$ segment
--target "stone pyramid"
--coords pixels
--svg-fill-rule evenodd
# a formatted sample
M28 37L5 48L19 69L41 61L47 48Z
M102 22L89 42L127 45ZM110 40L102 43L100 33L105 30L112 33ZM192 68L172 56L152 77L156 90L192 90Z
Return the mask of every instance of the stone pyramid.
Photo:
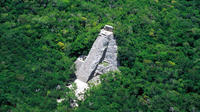
M106 73L110 71L114 71L118 70L117 65L118 67L117 56L117 48L116 39L114 38L113 31L113 27L108 25L105 25L103 29L101 30L90 51L88 55L89 56L81 56L77 59L75 63L76 65L76 73L77 79L78 79L86 83L89 81L95 81L99 80L99 75Z

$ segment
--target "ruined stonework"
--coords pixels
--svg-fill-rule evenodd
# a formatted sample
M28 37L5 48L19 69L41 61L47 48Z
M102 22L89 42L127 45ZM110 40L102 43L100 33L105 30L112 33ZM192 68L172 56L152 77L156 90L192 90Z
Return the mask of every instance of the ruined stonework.
M117 49L116 38L115 40L112 30L113 32L113 27L108 25L104 25L106 26L102 29L94 43L88 55L89 56L80 56L75 62L76 67L76 71L75 73L77 77L77 78L74 82L76 85L75 93L76 97L80 100L84 99L84 94L86 90L90 87L88 83L99 84L100 82L100 75L106 73L110 71L114 71L118 70L117 65L118 67L117 58ZM73 107L78 106L77 101L75 101L72 103L71 104ZM67 86L72 89L74 87L71 85Z
M113 71L117 70L117 64L118 66L117 59L117 48L116 39L114 38L113 31L112 33L113 28L112 26L106 25L101 31L99 34L99 35L95 41L87 57L85 56L81 56L75 61L77 71L76 72L77 79L87 83L88 81L93 80L98 80L99 78L98 74L99 75L103 74L109 71Z

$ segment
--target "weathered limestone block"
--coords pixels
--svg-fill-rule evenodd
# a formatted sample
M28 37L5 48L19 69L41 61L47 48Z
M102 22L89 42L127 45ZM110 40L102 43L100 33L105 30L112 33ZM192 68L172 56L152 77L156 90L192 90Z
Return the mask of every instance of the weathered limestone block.
M84 98L84 94L87 89L89 88L88 84L78 79L77 78L74 82L76 85L77 89L75 90L75 94L78 99L80 100Z
M97 66L103 59L104 54L105 56L106 50L107 48L110 40L110 36L111 38L113 34L114 33L103 29L102 29L98 37L95 41L87 57L82 65L81 65L76 74L78 79L84 82L87 82L89 80L90 76L94 75L96 68L97 70Z
M78 57L76 61L75 62L75 69L76 67L75 75L79 69L84 62L87 57L88 56L81 55L83 56Z
M104 59L105 61L110 63L111 64L115 67L117 67L118 64L117 59L117 46L116 41L113 35L112 36L112 37L110 41L109 42L109 43L106 54Z
M75 96L76 96L78 100L82 100L84 99L84 94L89 87L88 84L78 79L77 78L74 82L74 83L76 86L76 88L74 88L73 84L72 84L67 87L71 89L71 90L75 89L74 92L75 92ZM77 100L74 100L70 105L73 107L77 107L78 106L77 101ZM65 99L58 99L57 102L59 102L59 103L63 101Z
M115 40L114 35L111 35L110 38L108 46L104 57L102 62L99 64L95 73L94 76L100 75L106 73L110 71L114 71L118 70L117 65L118 67L117 56L117 49L116 38Z
M113 27L109 25L105 25L104 28L104 30L112 32L113 31Z

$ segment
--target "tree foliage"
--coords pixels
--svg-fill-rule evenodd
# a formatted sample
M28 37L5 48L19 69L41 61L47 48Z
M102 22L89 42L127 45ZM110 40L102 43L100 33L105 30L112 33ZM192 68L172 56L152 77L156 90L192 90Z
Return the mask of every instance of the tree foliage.
M69 111L88 112L92 111L103 112L114 112L118 111L123 112L164 112L168 111L175 112L195 112L200 110L200 37L200 0L32 0L0 0L0 9L0 111L5 112L47 112L60 112ZM73 63L78 56L84 54L88 54L89 51L100 30L105 24L113 25L115 37L117 38L118 48L118 59L120 63L120 73L109 73L102 78L102 84L91 89L86 95L85 101L79 102L79 107L74 109L69 105L74 96L65 86L72 82L75 77L73 67ZM55 101L60 98L65 98L66 100L59 104Z

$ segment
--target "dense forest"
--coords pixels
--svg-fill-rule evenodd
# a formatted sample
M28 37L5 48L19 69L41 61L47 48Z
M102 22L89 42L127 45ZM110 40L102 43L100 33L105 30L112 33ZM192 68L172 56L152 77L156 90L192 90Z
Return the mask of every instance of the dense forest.
M0 0L0 112L199 112L200 110L200 0ZM73 92L65 87L76 78L74 74L75 69L73 64L77 57L83 54L87 55L101 28L106 24L114 26L114 34L117 39L118 49L118 58L120 65L120 72L111 72L102 76L102 83L90 89L87 93L84 101L79 101L79 107L72 108L69 103L75 99ZM60 98L66 98L61 104L55 101Z

